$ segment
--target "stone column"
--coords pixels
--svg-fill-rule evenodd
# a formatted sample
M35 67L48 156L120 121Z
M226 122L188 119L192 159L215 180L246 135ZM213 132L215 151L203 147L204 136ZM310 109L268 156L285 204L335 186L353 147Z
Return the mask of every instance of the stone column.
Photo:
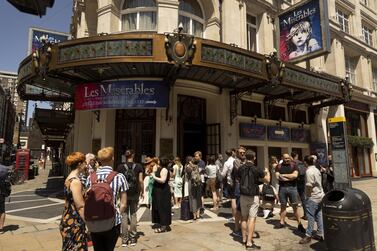
M92 112L88 111L76 111L75 114L74 129L74 145L73 150L76 151L85 152L83 153L91 152L92 126L91 121L92 123Z
M113 4L109 3L105 5L99 3L99 7L97 12L98 14L98 18L97 33L107 33L118 32L121 30L120 25L120 14L119 9L115 6Z
M245 5L242 1L228 0L224 0L222 7L223 12L222 16L223 20L222 19L223 25L223 42L229 44L233 43L242 48L242 43L241 36L246 35L242 33L240 29L242 24L242 20L241 14L243 14L243 9L247 7Z
M158 25L157 30L158 28L158 33L171 32L178 28L178 8L179 4L178 0L159 0L158 3L157 23Z
M375 121L374 110L377 108L374 106L370 106L370 111L367 119L368 137L372 139L374 144L373 148L371 149L370 150L370 157L371 163L372 175L375 177L377 177L377 165L375 155L377 153L377 149L376 130Z

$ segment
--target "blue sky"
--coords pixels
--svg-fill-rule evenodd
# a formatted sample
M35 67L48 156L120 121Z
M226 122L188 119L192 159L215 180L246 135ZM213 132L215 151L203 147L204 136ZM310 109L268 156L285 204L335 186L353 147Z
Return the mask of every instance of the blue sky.
M17 72L19 63L27 56L29 27L35 27L69 33L69 28L71 20L72 10L72 0L55 0L55 5L51 8L47 8L46 15L41 18L40 17L20 12L5 0L0 0L0 70L2 71ZM35 102L29 102L29 116L31 114L34 106L30 104ZM43 104L38 104L38 108L47 107L47 103Z

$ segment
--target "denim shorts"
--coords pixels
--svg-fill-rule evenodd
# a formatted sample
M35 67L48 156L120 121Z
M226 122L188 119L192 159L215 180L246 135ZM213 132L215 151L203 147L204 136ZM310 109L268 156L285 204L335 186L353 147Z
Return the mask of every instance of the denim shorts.
M286 206L289 198L289 203L293 206L297 206L298 202L298 196L297 187L295 186L280 186L279 189L279 197L280 203L282 206Z

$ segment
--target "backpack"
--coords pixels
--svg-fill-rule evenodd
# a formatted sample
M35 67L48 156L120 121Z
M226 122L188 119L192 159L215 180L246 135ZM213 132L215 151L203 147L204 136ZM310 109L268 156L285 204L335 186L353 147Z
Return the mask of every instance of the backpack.
M192 169L191 178L192 176L192 182L193 186L197 187L200 186L201 186L201 179L200 174L198 168L198 166L193 166Z
M11 193L11 188L12 184L11 183L8 175L5 176L0 178L0 194L4 196L5 197L9 197Z
M248 165L247 163L240 167L241 168L240 173L240 191L242 195L253 196L254 196L259 194L258 189L259 191L258 183L259 183L257 174L256 173L256 167L253 165Z
M133 163L131 168L130 169L126 163L124 165L125 169L124 173L123 173L127 181L128 185L127 195L129 196L133 196L138 194L139 190L138 184L138 180L136 176L135 175L134 168L135 170L136 165L137 164Z
M114 178L118 173L113 170L102 182L98 182L96 173L92 173L90 176L91 186L87 192L87 195L85 201L84 213L87 227L90 232L102 232L107 231L113 228L115 224L115 220L116 210L114 206L113 190L110 185Z
M275 194L273 188L270 184L263 184L262 191L262 197L263 201L274 201L275 199Z

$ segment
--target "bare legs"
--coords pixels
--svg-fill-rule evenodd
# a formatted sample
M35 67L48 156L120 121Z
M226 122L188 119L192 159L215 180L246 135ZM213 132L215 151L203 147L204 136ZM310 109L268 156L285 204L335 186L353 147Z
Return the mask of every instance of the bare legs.
M0 214L0 230L2 230L4 226L5 218L5 213L1 213L3 214Z

